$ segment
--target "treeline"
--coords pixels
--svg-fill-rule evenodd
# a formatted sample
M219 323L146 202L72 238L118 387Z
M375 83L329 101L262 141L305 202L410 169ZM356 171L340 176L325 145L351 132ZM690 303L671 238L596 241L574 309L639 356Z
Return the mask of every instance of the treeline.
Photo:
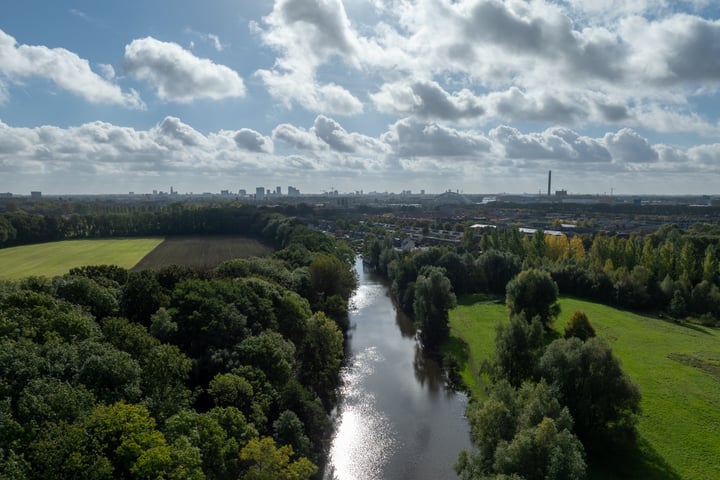
M504 294L507 282L523 269L538 268L548 271L559 286L561 293L633 310L664 312L674 318L692 316L704 323L717 323L720 318L720 227L698 223L685 231L673 226L666 226L647 236L633 235L627 238L602 234L567 237L547 235L540 229L531 236L522 234L516 229L484 229L478 233L467 230L459 247L432 247L426 250L400 253L394 250L391 242L378 235L368 235L364 249L366 262L389 277L401 307L411 313L414 299L414 282L421 268L426 265L441 266L450 280L456 294L479 292Z
M92 208L78 208L84 204L65 204L67 212L46 212L41 213L20 211L0 214L0 248L4 247L71 239L204 234L236 234L260 237L270 241L283 242L284 238L275 238L262 232L267 226L267 219L271 214L252 206L236 203L225 202L217 204L202 204L176 203L139 208L120 204L110 211L102 204ZM294 207L286 207L283 211L293 213ZM76 207L84 213L75 212Z
M352 269L352 250L288 217L241 209L237 217L252 223L230 227L258 233L261 239L284 247L269 258L232 260L209 272L174 265L157 271L130 272L115 266L78 267L62 277L0 282L0 478L15 479L205 479L310 478L317 473L330 433L329 411L333 408L343 354L343 336L347 323L347 301L357 282Z

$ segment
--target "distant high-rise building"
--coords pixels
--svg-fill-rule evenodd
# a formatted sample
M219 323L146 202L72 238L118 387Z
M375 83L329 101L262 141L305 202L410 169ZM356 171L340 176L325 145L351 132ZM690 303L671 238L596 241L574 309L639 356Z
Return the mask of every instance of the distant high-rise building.
M42 196L42 192L40 191L31 191L30 194L31 198L41 198Z
M276 195L278 195L278 196L282 195L281 191L281 189L282 191L281 186L276 186L276 190L275 191Z
M240 189L238 193L241 196L246 196L247 194L247 193L246 189Z
M263 187L256 187L256 199L263 199L265 196L265 188Z
M300 191L296 187L290 186L288 186L287 193L288 191L288 196L298 196L300 195Z

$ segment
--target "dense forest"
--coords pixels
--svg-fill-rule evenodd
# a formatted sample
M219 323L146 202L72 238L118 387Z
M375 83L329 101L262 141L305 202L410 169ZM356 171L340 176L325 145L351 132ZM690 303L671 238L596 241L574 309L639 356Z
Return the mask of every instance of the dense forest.
M179 206L142 215L131 213L79 217L14 213L0 217L7 242L26 243L62 238L183 233L243 233L277 248L272 257L231 260L208 272L175 265L156 271L132 272L110 265L80 267L56 278L31 277L18 282L0 282L0 478L9 479L141 479L298 479L316 476L330 433L329 413L335 404L347 319L347 301L356 284L350 248L292 218L247 207L229 206L214 208Z

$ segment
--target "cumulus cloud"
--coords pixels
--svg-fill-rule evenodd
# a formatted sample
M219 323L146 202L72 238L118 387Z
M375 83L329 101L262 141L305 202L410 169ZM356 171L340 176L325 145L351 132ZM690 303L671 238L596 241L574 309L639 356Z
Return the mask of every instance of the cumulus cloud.
M566 162L571 161L579 164L586 163L609 163L612 159L611 155L603 143L595 139L582 136L568 128L551 128L539 133L522 134L518 129L507 126L499 126L490 131L490 137L501 147L508 158L528 160L554 160Z
M216 64L210 60L197 57L176 43L160 41L151 37L134 40L125 47L125 70L130 74L149 83L155 89L160 99L173 102L188 103L198 99L210 99L217 100L245 96L244 82L237 72L223 65Z
M616 162L626 163L652 163L658 160L659 156L657 152L649 142L631 129L625 128L614 134L611 133L605 134L604 141Z
M38 46L18 44L15 38L0 30L0 74L12 82L32 77L38 77L47 79L54 83L57 87L82 98L91 103L120 105L131 108L145 108L143 103L136 91L123 92L121 88L91 70L88 60L80 58L77 54L62 48L49 48L45 46ZM103 73L107 73L107 67L101 67Z
M276 126L272 133L272 138L283 142L296 149L312 151L321 151L327 149L327 145L323 142L312 132L302 128L289 124L281 124Z
M296 149L309 151L317 153L322 152L333 152L341 154L381 154L390 152L388 146L380 140L354 132L348 132L336 121L323 115L319 115L310 129L306 129L289 124L278 125L273 131L273 138L279 140Z
M427 118L454 121L477 118L483 115L485 111L481 104L481 100L467 89L463 89L458 92L450 94L435 81L417 81L410 83L400 82L383 85L378 93L372 94L371 98L379 109L384 112L406 115L412 114L422 118Z
M340 0L278 0L270 14L263 19L265 29L257 24L251 25L265 44L278 51L280 55L272 69L260 69L255 73L265 84L272 96L279 99L288 109L294 102L311 111L342 115L355 115L363 112L363 103L346 88L334 82L322 82L317 79L316 69L325 62L335 57L357 68L358 40Z
M251 129L243 128L238 131L234 136L234 140L238 147L248 151L262 153L272 153L274 148L272 139L265 136Z
M390 145L399 157L425 157L429 156L448 157L465 157L470 158L479 156L489 151L491 147L490 141L482 134L471 131L461 131L432 123L424 123L408 118L399 121L390 126L389 130L381 136L381 140Z

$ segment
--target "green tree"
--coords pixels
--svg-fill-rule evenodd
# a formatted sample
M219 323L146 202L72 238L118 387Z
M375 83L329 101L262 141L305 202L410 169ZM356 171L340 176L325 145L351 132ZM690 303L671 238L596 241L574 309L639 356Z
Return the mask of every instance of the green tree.
M583 446L572 432L572 419L567 408L561 406L553 390L544 381L537 384L526 383L519 389L514 389L506 382L502 381L494 385L484 401L470 404L467 412L474 448L472 452L462 451L455 468L460 480L477 480L491 478L538 480L553 479L583 479L586 469Z
M437 267L425 267L416 280L414 290L414 300L413 307L415 323L420 330L420 337L424 346L429 349L435 349L447 338L449 331L449 310L456 305L456 298L452 290L452 285L445 275L443 270Z
M715 283L718 277L718 263L716 253L716 249L715 245L711 244L706 247L705 254L702 267L702 279L711 283Z
M294 453L292 447L288 445L277 448L272 438L264 437L259 440L253 439L240 451L240 459L247 464L249 469L240 477L244 480L299 480L310 479L317 471L317 466L304 457L291 461Z
M674 317L679 319L684 318L687 314L687 307L684 296L681 290L677 289L674 292L668 308L670 314Z
M152 348L145 357L141 357L140 361L143 371L141 381L141 387L143 394L143 402L148 408L156 420L162 422L166 419L180 410L190 406L191 392L187 387L192 366L191 360L181 352L175 345L161 344Z
M700 275L697 257L697 253L693 242L687 238L680 252L679 260L677 265L680 279L686 284L691 286L696 283Z
M565 328L564 333L564 338L576 337L583 341L595 336L596 334L585 312L579 310L574 312L573 312Z
M305 433L303 423L293 411L289 410L284 410L273 424L273 436L278 445L290 445L293 449L297 457L311 457L312 445L310 440Z
M538 316L547 329L560 312L560 306L558 302L558 289L557 285L548 272L532 269L522 272L508 283L506 290L506 303L513 315L518 314L524 316L527 322L531 322L534 317Z
M151 316L161 307L167 306L169 298L151 270L130 273L128 277L127 283L123 286L120 301L120 308L123 315L132 321L145 325L149 325Z
M634 441L637 416L639 412L640 393L637 387L622 369L619 362L606 342L596 336L584 342L577 338L559 339L550 344L541 358L538 365L539 373L558 393L560 402L567 406L575 422L575 431L588 448L602 448L614 443L621 445Z
M216 375L211 381L207 389L208 393L213 399L215 405L223 407L226 406L232 406L237 408L242 411L248 411L252 403L254 392L251 383L241 376L230 373Z
M319 299L325 298L337 295L346 300L350 297L352 291L356 288L357 282L354 272L349 265L345 263L333 255L324 254L320 254L315 256L309 267L311 285L314 292Z
M512 315L508 323L500 323L497 327L495 343L495 357L493 367L494 378L505 379L515 387L519 387L522 382L531 378L538 356L543 345L543 326L538 316L529 324L521 315Z
M667 275L669 275L673 278L677 278L675 275L675 246L671 240L667 240L659 247L657 255L656 263L657 278L663 278Z
M187 410L182 411L168 419L165 425L164 430L167 439L171 444L176 445L184 439L193 447L197 449L201 457L202 469L208 480L236 480L240 473L239 450L252 438L257 438L257 433L253 427L247 423L244 416L236 408L229 408L216 408L206 413L199 413Z
M319 311L307 320L307 333L298 350L298 357L300 361L298 376L303 383L311 388L330 406L339 380L339 369L344 355L343 336L336 323Z

